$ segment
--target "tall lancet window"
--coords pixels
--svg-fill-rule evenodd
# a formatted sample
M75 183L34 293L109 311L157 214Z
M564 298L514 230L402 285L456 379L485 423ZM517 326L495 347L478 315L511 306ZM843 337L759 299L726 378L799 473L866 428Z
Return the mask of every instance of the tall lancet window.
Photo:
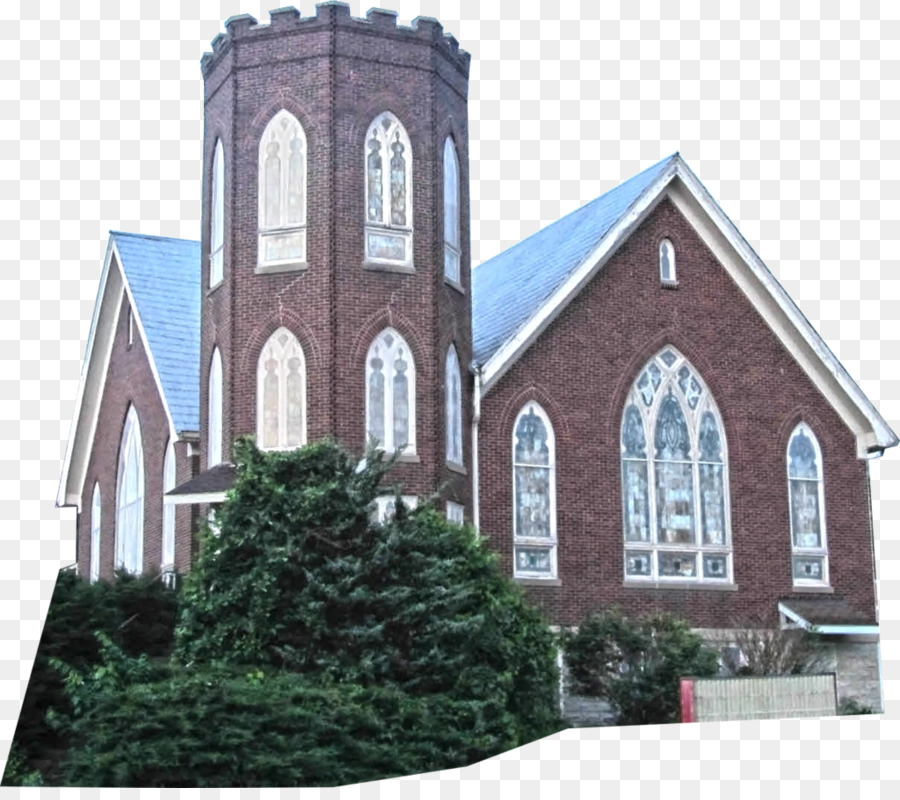
M675 258L675 250L671 241L667 239L663 239L660 243L659 248L659 258L660 278L662 283L667 284L673 284L677 283L676 265Z
M144 470L141 431L136 411L133 405L128 410L125 422L119 456L117 488L116 517L116 567L124 569L133 574L139 574L142 569L143 542L144 492Z
M99 483L95 483L92 498L91 510L90 565L89 577L91 582L95 582L99 579L100 563L101 525L101 499Z
M825 533L825 519L823 477L821 452L817 439L807 424L801 422L794 430L789 441L787 451L787 465L790 505L790 522L792 541L792 571L794 585L829 585L828 554Z
M627 398L622 420L621 439L624 533L624 572L627 580L730 582L732 578L730 526L726 445L719 412L707 387L691 365L674 348L666 348L641 371Z
M555 440L552 426L546 413L538 404L530 402L520 412L515 422L513 432L514 532L514 573L515 577L552 579L557 576L555 469Z
M167 503L163 499L163 520L161 566L170 570L174 568L175 556L175 506ZM176 487L176 465L174 445L170 440L166 449L163 472L163 496Z
M210 468L222 462L222 448L223 426L222 422L223 410L223 394L222 363L219 350L216 346L213 351L210 366L208 389L208 414L207 467Z
M451 345L447 353L445 368L445 417L446 439L446 461L457 466L463 466L462 402L461 378L459 362L455 347Z
M452 139L449 135L445 141L443 158L444 172L444 260L445 278L456 284L460 284L460 220L459 209L460 203L459 194L459 166L457 154Z
M307 165L307 144L304 130L296 118L285 110L280 110L269 123L260 139L259 154L258 216L259 222L258 260L260 266L282 266L302 264L306 261Z
M407 133L401 122L391 112L384 112L377 117L369 127L366 139L364 159L366 216L365 227L365 258L368 263L412 267L412 150Z
M259 357L257 378L257 445L263 449L293 449L306 443L306 366L304 352L297 338L287 329L283 327L275 331L263 347Z
M388 451L399 450L407 454L415 454L415 367L409 346L396 330L388 328L375 339L368 351L366 362L366 423L367 437L373 437L379 446Z
M210 258L209 287L214 287L223 280L224 248L224 175L225 171L223 147L220 139L216 140L212 168L211 201Z

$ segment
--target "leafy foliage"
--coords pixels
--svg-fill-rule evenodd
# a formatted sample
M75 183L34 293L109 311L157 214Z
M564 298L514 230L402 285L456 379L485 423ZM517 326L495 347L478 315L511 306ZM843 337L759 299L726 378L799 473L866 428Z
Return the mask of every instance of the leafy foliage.
M634 620L615 609L589 617L576 632L563 634L562 641L569 673L570 686L575 693L606 699L617 715L619 724L649 724L675 722L679 720L679 681L681 677L715 675L718 669L717 654L705 647L702 639L691 631L685 622L671 615L657 614Z
M855 698L845 697L839 702L838 715L870 715L880 713L871 707L863 704Z
M370 507L388 464L372 451L362 465L334 444L322 443L287 453L261 453L247 440L237 446L238 476L229 501L217 516L218 535L207 530L196 565L184 584L183 612L177 632L177 654L184 663L211 665L220 662L277 669L364 687L391 686L417 696L445 694L462 701L479 703L483 713L511 735L498 736L496 752L559 730L553 638L541 617L527 605L522 594L498 569L495 558L470 530L449 523L431 508L408 513L398 502L394 519L384 526L371 523Z
M67 736L47 725L46 716L49 711L65 716L71 713L70 701L65 692L61 674L50 663L59 659L75 669L85 669L101 661L101 645L96 635L99 631L129 654L145 653L152 657L164 657L172 650L178 596L162 586L153 575L139 578L122 573L112 582L88 583L69 570L59 572L14 738L14 751L21 760L23 775L37 770L53 781L57 762L67 746ZM16 766L11 756L4 777L4 785L16 780Z

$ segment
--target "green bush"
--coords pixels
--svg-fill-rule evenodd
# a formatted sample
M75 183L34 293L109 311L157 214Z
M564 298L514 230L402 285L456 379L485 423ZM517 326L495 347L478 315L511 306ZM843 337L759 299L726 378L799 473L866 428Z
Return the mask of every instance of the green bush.
M172 650L177 609L177 595L164 587L154 576L136 577L120 574L115 581L90 583L78 577L74 571L64 569L58 575L13 742L26 770L40 770L52 782L58 761L67 746L67 738L46 724L46 715L50 710L66 716L71 710L59 672L51 666L51 660L58 659L75 668L83 669L100 662L100 646L95 632L102 632L129 653L165 657ZM10 785L14 777L8 766L4 776L4 784Z
M451 524L431 508L422 508L408 514L400 504L393 522L382 526L371 523L371 506L388 465L372 452L364 465L333 444L323 443L286 453L261 453L246 440L236 446L237 478L229 500L216 516L219 534L205 533L197 562L184 583L182 613L177 631L177 653L181 662L210 665L220 662L287 671L365 686L392 686L414 695L447 694L461 701L476 702L518 732L510 747L559 731L554 640L544 620L528 605L519 589L499 571L495 557L470 529Z
M70 674L68 680L76 711L67 729L78 746L72 749L63 765L63 783L72 786L173 787L331 786L462 766L496 754L499 746L512 747L511 731L505 729L502 714L495 715L481 704L439 695L416 697L395 688L322 683L317 686L307 677L285 672L269 674L257 669L246 675L225 667L190 670L154 667L150 662L124 657L111 647L108 661L85 676Z
M872 707L864 705L854 698L845 697L839 702L838 715L870 715L878 713Z
M717 674L718 660L716 653L706 648L701 637L693 633L684 621L667 614L659 614L631 620L614 609L589 617L576 632L562 635L562 642L569 674L569 684L574 693L605 699L617 715L617 722L622 725L678 722L680 718L680 678L690 676L702 677Z

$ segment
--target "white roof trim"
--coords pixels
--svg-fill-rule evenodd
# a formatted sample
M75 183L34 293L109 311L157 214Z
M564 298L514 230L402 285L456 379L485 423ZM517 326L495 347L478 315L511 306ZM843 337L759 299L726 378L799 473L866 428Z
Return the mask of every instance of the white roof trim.
M116 246L114 236L110 235L101 276L79 382L79 386L56 501L58 507L75 506L80 510L89 457L95 434L111 354L121 309L123 292L127 295L167 419L171 441L179 440L136 303L129 285L121 257ZM92 371L100 368L99 380L92 380ZM78 466L78 475L72 475L73 464ZM111 270L112 262L118 266L117 273Z
M836 625L814 625L780 601L777 606L779 612L803 629L816 633L826 635L879 635L879 625L854 625L850 624Z
M165 495L163 501L165 506L176 505L185 505L206 504L221 503L225 501L227 492L223 491L221 492L193 493L174 495Z
M898 438L765 265L681 158L677 154L656 180L645 190L611 229L524 325L499 348L483 367L484 384L483 392L487 393L605 264L637 227L664 197L669 197L688 219L701 237L808 375L856 435L858 457L863 458L898 444Z

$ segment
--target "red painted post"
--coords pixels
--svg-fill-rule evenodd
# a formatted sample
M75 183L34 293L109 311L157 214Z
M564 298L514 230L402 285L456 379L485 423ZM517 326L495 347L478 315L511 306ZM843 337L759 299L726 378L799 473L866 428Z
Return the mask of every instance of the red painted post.
M681 679L680 689L681 703L681 722L695 722L694 701L694 681L691 679Z

